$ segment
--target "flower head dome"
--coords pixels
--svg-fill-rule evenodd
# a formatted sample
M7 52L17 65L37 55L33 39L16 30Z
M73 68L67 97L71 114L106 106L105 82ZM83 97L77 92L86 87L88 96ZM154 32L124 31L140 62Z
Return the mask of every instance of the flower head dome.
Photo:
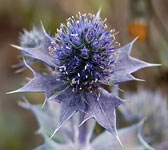
M115 35L114 31L107 31L107 25L105 24L105 20L103 20L97 16L91 14L85 15L87 14L81 15L80 13L73 17L69 18L66 25L61 24L61 28L57 30L57 34L55 35L54 40L48 48L51 55L53 55L57 58L57 62L56 71L58 71L62 80L69 82L71 87L73 91L80 90L92 91L97 89L97 82L102 79L106 79L112 72L112 68L115 62L116 58L116 54L117 52L114 45Z
M66 25L61 24L61 26L54 37L48 35L43 26L42 26L44 38L42 43L37 47L23 47L14 45L14 47L24 51L32 57L43 62L50 67L50 75L45 75L38 73L31 68L25 61L25 65L33 72L34 76L29 82L19 89L9 93L22 92L43 92L45 95L45 102L50 99L54 100L61 104L61 108L58 125L52 137L64 123L72 117L75 113L80 111L83 117L82 124L90 118L94 118L102 126L116 137L118 141L120 141L116 130L116 118L115 109L124 102L124 101L114 94L107 91L102 87L102 84L110 86L132 80L138 80L130 74L144 67L156 66L155 65L136 59L130 56L131 49L135 40L128 44L118 49L115 46L114 32L108 30L104 20L99 17L99 12L97 15L83 14L78 13L75 17L68 18Z

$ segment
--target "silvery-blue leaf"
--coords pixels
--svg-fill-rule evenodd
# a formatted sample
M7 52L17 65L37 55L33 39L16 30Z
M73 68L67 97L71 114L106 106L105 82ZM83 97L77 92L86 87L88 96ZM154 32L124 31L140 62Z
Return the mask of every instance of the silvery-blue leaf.
M138 131L140 127L140 124L136 124L134 125L120 129L118 130L118 134L124 147L124 149L129 150L146 150L146 148L140 142L138 138ZM104 132L94 139L92 143L91 142L91 146L93 149L100 150L123 150L120 146L116 140L109 132L106 131Z
M53 74L55 75L43 75L34 71L25 61L25 64L32 72L34 76L33 79L32 79L22 87L21 88L14 91L8 93L26 92L43 92L45 94L46 100L54 94L60 91L65 88L65 85L63 81L56 80L58 79L57 75Z
M160 64L153 64L145 62L141 60L139 60L130 56L130 53L133 45L136 40L136 39L134 40L128 44L118 49L117 50L116 59L114 64L113 65L112 72L109 78L103 81L102 82L102 83L110 85L114 85L115 84L124 82L134 80L140 80L141 82L141 79L138 79L132 76L131 73L135 72L143 68L147 67L160 66Z
M124 102L123 100L116 96L112 94L107 92L107 91L103 89L99 89L100 94L97 95L96 93L88 94L86 95L86 99L88 102L88 103L87 107L85 111L86 111L85 117L82 123L83 123L89 119L91 118L95 118L96 121L103 127L108 131L113 134L116 139L120 142L116 129L116 114L115 110L118 106Z
M53 134L51 137L52 138L62 125L74 115L75 113L79 111L83 112L85 108L84 100L83 99L82 94L78 92L74 93L70 87L68 87L62 91L55 99L60 102L61 108L59 117L59 121L58 125Z

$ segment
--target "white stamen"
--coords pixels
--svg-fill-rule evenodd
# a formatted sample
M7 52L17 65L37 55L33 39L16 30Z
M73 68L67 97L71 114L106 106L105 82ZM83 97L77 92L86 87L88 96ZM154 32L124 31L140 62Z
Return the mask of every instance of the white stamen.
M71 36L78 36L77 32L76 34L71 34Z
M100 97L100 93L99 91L97 98L97 102L98 101Z
M52 44L55 44L55 42L53 41L49 42Z
M72 84L76 84L76 81L74 77L72 80Z
M72 25L71 24L68 20L67 25L68 26Z
M48 50L52 50L52 47L50 46L49 45Z
M84 82L83 85L86 85L87 83L88 82Z
M99 67L104 70L104 67L102 66Z
M65 71L66 70L66 66L64 65L59 67L61 69L62 67Z
M49 54L50 56L55 54L55 51L50 51Z
M89 86L88 90L89 88L89 90L92 89L92 86Z
M99 80L96 78L95 81L95 83Z
M92 80L90 84L93 84L94 82L94 80Z
M107 18L105 18L104 21L105 23L107 20Z
M84 68L86 70L88 65L87 63Z
M67 49L72 49L68 46L66 46Z
M115 36L113 34L112 36L113 40L115 40Z

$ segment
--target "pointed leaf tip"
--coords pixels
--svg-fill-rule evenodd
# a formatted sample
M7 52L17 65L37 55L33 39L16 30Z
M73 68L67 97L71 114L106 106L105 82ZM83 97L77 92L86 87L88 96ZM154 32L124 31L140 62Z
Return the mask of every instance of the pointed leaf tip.
M100 12L101 14L102 7L100 5L98 12L96 14L96 18L99 18L100 16Z
M142 82L146 82L145 81L144 79L135 78L134 76L134 80Z
M43 24L42 20L40 20L40 22L43 32L46 33L46 31Z
M73 116L75 112L72 113L72 114L65 118L67 119L60 121L60 122L55 130L51 136L50 139L52 139L57 132L64 124L64 123L68 122L66 121L68 120Z
M45 99L41 107L43 109L45 105L49 99L45 98Z
M140 38L139 37L138 35L137 38L136 36L132 42L133 42L133 43Z
M14 44L10 44L11 47L21 50L22 50L24 49L20 46Z
M118 135L116 138L120 145L123 150L124 150L124 147Z
M41 27L44 34L44 35L54 43L56 42L47 34L49 33L47 33L42 21L40 21Z
M7 94L13 94L19 92L19 89L16 90L4 93Z
M4 93L6 94L12 94L14 92L12 91L8 92Z
M52 135L51 134L50 140L51 140L59 129L60 128L56 128Z
M162 66L162 64L153 64L149 63L149 67L153 67Z

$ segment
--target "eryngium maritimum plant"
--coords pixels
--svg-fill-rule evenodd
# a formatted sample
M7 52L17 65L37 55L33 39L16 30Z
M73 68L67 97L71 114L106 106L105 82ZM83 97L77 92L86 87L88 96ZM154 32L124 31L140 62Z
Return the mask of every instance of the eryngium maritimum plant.
M33 72L34 78L31 80L21 88L10 93L23 92L44 92L46 99L44 100L53 99L60 104L61 108L58 125L52 137L53 137L57 130L78 111L85 113L81 124L91 118L95 118L98 123L111 133L119 140L116 129L116 116L115 109L124 102L123 100L113 94L103 89L102 85L108 85L110 86L132 80L138 80L130 74L142 68L153 66L155 65L136 59L130 56L131 49L135 40L128 44L118 49L115 46L115 33L108 30L104 20L99 17L99 12L96 16L91 14L81 14L79 13L74 17L67 19L67 24L61 24L61 26L54 37L49 36L43 27L44 40L40 46L34 48L17 46L13 46L23 51L33 58L37 59L48 65L51 69L51 75L45 75L35 72L25 61L25 65Z

